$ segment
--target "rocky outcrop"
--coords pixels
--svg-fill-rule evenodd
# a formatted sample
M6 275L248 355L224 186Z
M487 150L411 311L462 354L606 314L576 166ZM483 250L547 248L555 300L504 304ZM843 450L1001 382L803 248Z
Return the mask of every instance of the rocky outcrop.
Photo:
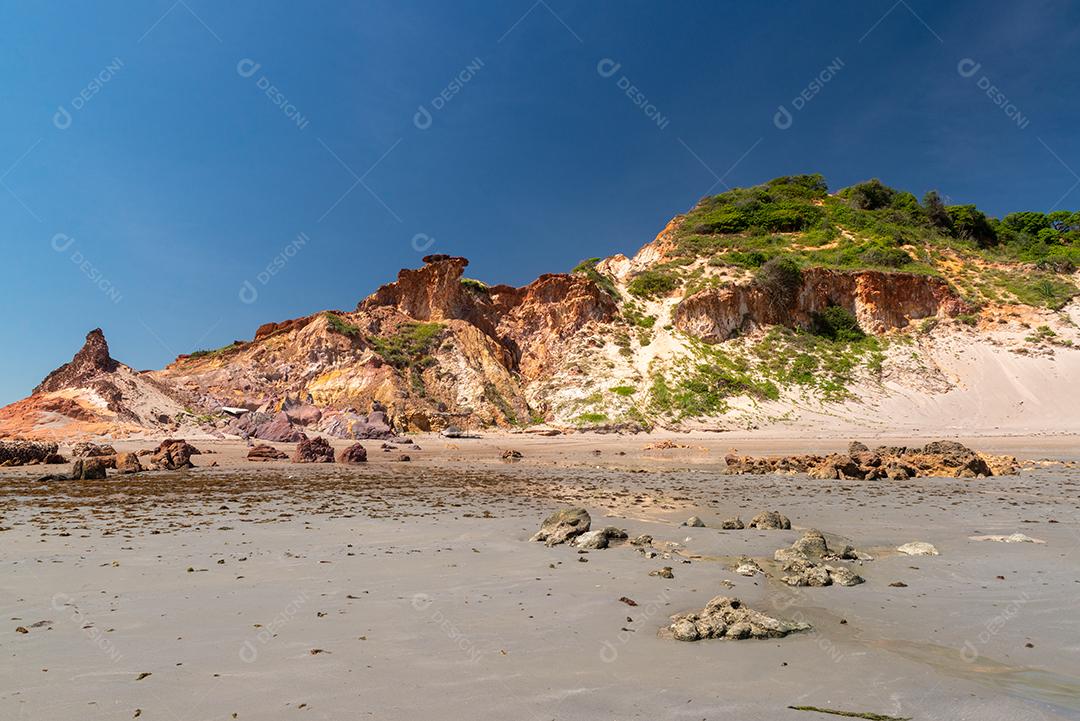
M904 480L915 477L945 477L972 478L995 475L994 469L1009 475L1019 473L1020 465L1015 458L1004 456L984 456L957 442L951 441L937 441L920 448L881 446L873 450L858 442L852 442L846 454L751 457L730 453L725 456L728 473L751 474L782 474L805 473L813 478L870 480L886 478L896 480Z
M536 542L543 542L549 547L567 542L589 531L591 524L591 517L585 508L574 508L556 511L544 520L540 529L530 540Z
M292 458L292 463L334 463L334 452L332 447L327 439L320 437L315 437L310 439L302 439L298 444Z
M731 640L781 638L791 633L810 629L810 625L802 622L780 620L748 608L737 598L718 596L709 601L702 610L689 613L672 616L672 623L666 628L671 637L680 641L695 641L707 639L724 639Z
M64 364L52 372L34 389L33 393L43 393L72 388L85 387L101 373L112 373L118 369L119 363L110 357L108 345L101 329L97 328L88 333L83 346L69 363Z
M20 440L13 441L0 441L0 466L16 466L46 463L53 459L58 457L58 445L54 442L39 442Z
M865 332L876 333L907 326L911 320L937 316L949 317L971 310L943 278L917 274L866 270L858 271L842 271L824 268L809 268L803 271L801 283L789 307L777 307L758 286L752 283L708 289L684 299L675 310L673 317L675 327L707 342L720 342L753 328L768 325L778 325L806 329L811 328L816 315L835 305L852 312Z

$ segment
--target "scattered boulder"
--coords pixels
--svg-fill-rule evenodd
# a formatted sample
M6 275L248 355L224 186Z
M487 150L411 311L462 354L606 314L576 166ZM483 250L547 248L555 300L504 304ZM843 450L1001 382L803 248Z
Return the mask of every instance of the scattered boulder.
M150 456L150 467L159 470L174 470L193 467L190 456L200 454L199 450L182 439L166 439L160 443Z
M681 525L689 527L705 527L705 523L697 516L691 516Z
M523 458L523 454L519 451L510 449L504 451L501 455L502 460L508 462L515 462L519 461Z
M673 571L672 567L666 566L665 567L649 572L648 576L660 577L666 579L673 579L674 577Z
M81 442L74 445L72 449L72 454L74 458L87 457L95 457L116 455L115 449L110 445L87 442Z
M650 546L653 542L653 537L648 534L641 534L630 540L630 544L636 546Z
M44 442L21 440L0 441L0 466L17 466L44 463L50 459L58 456L58 445L54 442Z
M925 542L909 542L898 547L897 551L903 554L911 556L935 556L939 555L938 550L932 544Z
M789 530L791 526L790 520L785 516L776 511L766 511L755 516L748 525L749 528L756 528L762 530Z
M572 508L554 512L543 521L541 529L529 540L543 542L549 547L567 542L589 530L591 525L591 518L588 512L583 508Z
M87 458L83 459L77 459L72 463L72 467L70 475L70 480L100 480L106 478L106 463L97 458Z
M722 639L739 640L751 638L780 638L794 632L807 630L811 627L807 623L780 620L745 607L739 599L717 596L709 601L701 611L675 615L667 630L675 640L691 642L706 639Z
M118 472L126 474L139 472L144 470L137 454L129 452L122 452L115 455L114 466Z
M743 521L738 517L722 520L721 527L722 530L743 530L745 527Z
M293 463L334 463L334 451L329 441L322 437L304 438L299 442L291 459Z
M571 541L571 544L581 549L596 550L608 548L611 540L625 540L628 536L626 531L610 526L597 530L588 531L579 535Z
M343 464L355 465L367 462L367 450L359 443L355 443L339 452L337 462Z
M789 573L780 579L792 586L810 586L819 587L833 585L853 586L865 582L862 578L845 567L825 565L822 561L833 560L854 560L859 557L852 547L846 545L837 551L828 547L825 537L819 531L810 529L789 548L779 549L774 553L774 559L782 564L782 570Z
M756 561L748 557L741 557L734 571L738 574L743 576L752 577L759 573L764 573L764 571Z
M259 444L252 447L247 454L248 461L267 461L286 460L289 456L285 452L266 444Z

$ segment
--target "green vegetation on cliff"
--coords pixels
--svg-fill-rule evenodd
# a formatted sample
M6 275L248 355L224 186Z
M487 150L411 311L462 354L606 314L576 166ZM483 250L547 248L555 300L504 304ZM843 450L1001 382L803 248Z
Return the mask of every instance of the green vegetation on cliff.
M999 219L990 217L973 205L945 205L935 190L926 194L921 203L913 194L888 187L876 179L850 186L830 195L821 175L780 177L759 186L739 188L702 199L685 217L674 236L677 257L693 260L705 258L709 265L756 269L782 257L800 267L821 266L842 269L871 269L944 275L974 304L995 300L1058 308L1078 291L1068 276L1080 265L1080 211L1016 212ZM692 280L669 268L666 281L643 274L634 280L648 296L670 289L671 279L692 284Z

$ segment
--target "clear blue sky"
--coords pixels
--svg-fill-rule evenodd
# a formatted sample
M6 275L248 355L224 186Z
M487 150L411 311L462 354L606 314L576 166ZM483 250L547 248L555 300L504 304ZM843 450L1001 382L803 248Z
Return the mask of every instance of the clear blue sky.
M180 353L250 338L259 324L332 308L348 309L403 267L420 265L418 246L471 258L470 275L489 282L526 283L540 273L568 269L583 257L633 251L704 194L792 173L822 172L834 189L872 176L919 194L936 187L953 202L975 202L990 213L1079 206L1080 128L1080 5L1068 2L939 2L935 0L738 3L545 0L314 2L213 2L206 0L83 3L9 0L0 5L0 59L5 70L0 138L3 339L0 352L0 404L16 400L77 349L87 329L102 326L117 358L137 368L158 368ZM286 249L292 255L264 284L258 275ZM781 104L792 114L786 130L773 123ZM258 293L252 303L240 301L244 280Z

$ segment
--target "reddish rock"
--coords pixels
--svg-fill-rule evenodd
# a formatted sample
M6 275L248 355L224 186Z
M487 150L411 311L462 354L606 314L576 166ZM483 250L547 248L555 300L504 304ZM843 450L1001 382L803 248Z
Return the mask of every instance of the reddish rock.
M100 458L87 458L85 459L78 459L73 462L70 476L71 480L98 480L106 478L106 463Z
M157 447L151 456L150 461L151 467L160 470L174 470L193 467L189 457L200 453L196 448L182 439L166 439Z
M289 457L287 453L266 444L260 444L251 448L246 458L251 461L269 461L284 460Z
M303 426L314 426L322 417L322 411L314 405L305 404L291 406L283 411L290 422L296 424Z
M122 452L116 454L114 458L114 466L116 470L122 473L135 473L143 470L139 457L136 453Z
M292 463L334 463L334 452L332 446L325 438L319 437L315 437L309 439L305 438L299 442L292 458Z
M367 454L366 450L360 443L356 443L342 450L338 455L337 459L338 463L347 464L357 464L367 462Z

